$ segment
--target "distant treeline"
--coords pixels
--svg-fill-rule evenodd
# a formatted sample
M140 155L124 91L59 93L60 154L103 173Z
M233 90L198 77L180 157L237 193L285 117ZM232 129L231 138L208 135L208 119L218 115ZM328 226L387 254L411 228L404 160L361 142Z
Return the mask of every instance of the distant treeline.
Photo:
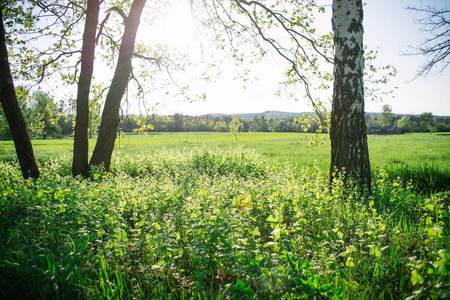
M315 132L319 127L319 123L315 121L309 122L310 126L306 129L308 124L305 122L299 122L294 118L277 118L258 116L251 120L230 116L212 116L208 115L200 116L191 116L179 114L167 116L152 115L148 117L142 117L124 116L119 128L123 132L139 132L142 127L144 131L155 132L230 132L230 124L234 118L240 122L238 132L306 132Z
M258 116L251 120L234 116L189 116L180 114L176 114L171 116L164 116L152 115L148 117L139 117L127 116L123 118L120 128L121 132L137 132L141 131L156 132L230 132L230 124L233 119L238 119L240 124L239 128L239 132L307 132L312 133L317 132L320 126L319 122L315 120L309 121L308 123L300 121L296 118L277 118ZM424 113L419 115L403 116L396 116L392 115L387 117L382 113L377 116L366 114L367 133L372 134L397 134L409 132L450 132L450 117L435 117L430 113ZM326 134L326 128L322 131Z
M366 120L367 132L370 134L395 134L411 132L450 132L450 117L436 117L430 112L425 112L418 115L394 115L390 106L389 105L385 105L382 112L376 116L369 114L366 115Z
M177 114L169 116L151 115L146 117L140 116L123 116L119 129L122 132L270 132L306 132L313 133L321 129L320 123L309 114L306 121L302 121L303 113L289 113L273 111L268 111L261 114L244 114L236 116L219 114L215 115L192 116ZM72 135L75 122L74 114L75 108L75 101L67 103L62 101L56 102L52 96L39 90L31 94L20 86L16 91L20 105L26 121L29 133L34 138L60 138ZM410 132L450 132L450 117L435 117L432 113L426 112L419 115L396 115L392 113L392 109L389 105L385 105L380 114L366 113L367 133L372 134L396 134ZM100 124L100 114L101 108L99 104L90 106L89 136L94 137ZM0 106L0 139L11 139L11 134L3 111ZM321 131L326 134L326 128Z

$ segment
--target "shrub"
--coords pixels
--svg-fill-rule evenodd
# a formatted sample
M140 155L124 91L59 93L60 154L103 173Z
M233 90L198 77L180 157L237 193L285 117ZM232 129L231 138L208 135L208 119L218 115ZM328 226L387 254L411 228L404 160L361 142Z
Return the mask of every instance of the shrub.
M400 178L391 178L389 172L382 169L374 171L373 195L362 197L358 191L345 189L342 181L336 180L330 190L326 173L316 166L298 167L288 164L274 165L254 152L240 148L224 150L203 147L190 150L163 150L150 156L148 152L134 157L116 156L110 174L99 173L97 180L73 178L67 173L71 159L64 157L41 166L42 176L37 180L22 180L18 169L7 163L0 164L0 298L37 298L194 299L234 299L381 298L385 297L402 298L418 295L423 298L442 297L449 289L449 192L426 195L417 192L413 185Z

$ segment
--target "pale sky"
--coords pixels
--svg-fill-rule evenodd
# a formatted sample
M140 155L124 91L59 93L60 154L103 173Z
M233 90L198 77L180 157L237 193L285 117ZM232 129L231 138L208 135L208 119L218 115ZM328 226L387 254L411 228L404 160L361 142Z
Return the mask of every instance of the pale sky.
M422 17L417 13L403 9L407 6L436 5L440 7L450 4L448 0L411 0L407 1L395 0L366 0L367 4L364 8L364 42L371 49L380 48L376 65L394 65L398 72L396 77L392 78L388 88L398 87L394 94L395 98L391 96L384 97L382 102L366 101L366 112L380 112L383 105L388 104L392 107L394 113L405 114L419 114L423 112L431 112L435 115L443 115L450 116L450 68L446 69L441 75L420 78L413 80L418 69L425 61L423 57L417 56L401 55L409 50L408 46L417 46L424 40L425 36L413 19ZM193 115L201 115L209 113L226 113L230 114L245 113L254 113L272 110L291 112L313 111L306 98L304 100L300 88L298 97L300 101L289 100L286 96L278 97L273 95L279 88L279 82L283 80L282 73L286 67L281 59L269 58L254 66L253 71L260 80L245 84L247 89L243 88L244 83L238 80L232 80L237 75L233 63L219 66L224 75L215 83L206 83L194 82L190 88L201 93L208 93L205 101L190 103L176 101L171 98L158 95L146 95L147 106L152 106L157 102L163 104L158 106L157 113L164 115L178 113ZM164 39L168 43L189 43L192 33L188 24L189 10L175 8L171 19L164 22L163 28L159 28L159 39ZM331 31L331 11L321 18L320 26L325 26L325 31ZM135 113L136 103L128 107L128 112ZM319 0L319 4L330 4L330 0ZM149 31L141 24L141 34ZM186 15L182 15L181 11L187 11Z
M399 87L394 94L395 98L391 96L383 97L383 102L366 101L366 112L380 112L383 105L388 104L392 107L394 113L411 114L419 114L423 112L431 112L435 115L443 115L450 116L450 68L446 69L441 75L420 78L413 80L418 69L425 61L423 57L406 55L401 54L409 51L409 46L419 45L426 35L414 21L421 15L403 8L407 6L436 5L442 7L447 4L449 0L429 0L425 1L415 0L406 1L392 0L367 0L367 4L364 8L364 14L365 44L372 49L380 48L377 61L379 65L394 65L397 70L397 76L391 79L390 88ZM165 108L160 109L160 114L167 114L180 113L198 115L209 113L244 113L261 112L269 110L296 112L311 111L308 101L300 96L300 101L289 100L285 97L278 98L274 96L282 79L281 74L283 67L279 64L282 60L274 61L267 60L257 66L256 71L259 81L247 85L245 90L242 82L231 80L236 76L231 66L217 84L208 84L206 89L208 96L206 101L194 103L182 103L167 99ZM330 20L328 24L323 24L331 29L331 12L325 17Z
M431 112L435 115L450 115L450 68L448 68L440 75L413 80L418 69L425 61L424 57L403 55L402 53L408 52L408 46L418 46L427 36L413 20L421 17L417 13L404 9L404 7L425 5L443 7L450 4L449 0L429 0L425 1L415 0L404 1L392 0L369 0L365 10L364 20L365 32L365 43L370 46L379 46L379 59L382 64L392 64L397 68L398 74L391 82L399 88L395 93L395 98L387 99L382 103L366 103L366 111L374 111L379 112L384 103L391 105L394 113L417 114L424 112Z

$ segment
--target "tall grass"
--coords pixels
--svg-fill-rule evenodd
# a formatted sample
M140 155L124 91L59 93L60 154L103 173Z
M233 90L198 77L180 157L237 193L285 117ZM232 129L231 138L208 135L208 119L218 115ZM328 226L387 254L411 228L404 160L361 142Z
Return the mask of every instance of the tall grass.
M421 193L429 195L438 192L450 191L450 168L434 163L410 164L398 162L394 162L383 167L384 170L388 175L391 180L398 179L404 184L411 183L414 189Z
M418 193L411 184L390 176L383 168L376 172L372 195L363 197L356 191L345 190L341 182L337 181L330 192L326 172L313 165L300 168L289 163L275 163L253 151L239 147L225 149L202 147L182 150L163 150L150 154L116 156L110 174L96 170L88 180L70 178L70 157L66 156L43 165L41 179L24 181L17 169L7 162L0 163L0 298L15 299L38 298L85 299L277 299L330 298L353 299L391 298L395 299L444 297L450 288L449 192L433 193L429 196Z

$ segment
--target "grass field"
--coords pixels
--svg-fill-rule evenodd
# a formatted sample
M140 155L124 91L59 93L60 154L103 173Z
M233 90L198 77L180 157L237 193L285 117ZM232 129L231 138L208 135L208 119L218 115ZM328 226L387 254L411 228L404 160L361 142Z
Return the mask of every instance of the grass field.
M309 134L259 133L241 134L237 143L230 134L188 134L184 133L126 137L119 139L110 174L95 170L87 180L71 177L71 156L72 140L33 141L41 172L39 180L22 180L11 142L0 142L0 299L306 299L447 299L450 294L450 137L427 134L368 137L373 174L372 195L362 195L359 191L347 188L338 180L330 188L328 181L329 146L309 147Z
M160 133L162 134L138 135L122 135L116 142L116 149L115 154L135 154L143 152L148 152L152 153L163 148L170 149L191 149L195 147L213 145L223 149L239 144L248 149L253 149L260 154L281 161L288 160L299 165L310 165L314 163L325 169L329 168L330 144L322 146L309 146L312 135L300 133L240 133L237 141L230 133ZM403 163L412 165L423 164L434 164L450 169L450 136L425 133L425 134L385 135L372 135L368 137L370 157L372 166ZM68 138L59 140L34 140L33 144L37 160L44 161L62 154L71 154L73 147L73 139ZM0 141L0 160L11 160L15 155L12 141ZM95 145L95 140L90 140L90 150L92 151Z

